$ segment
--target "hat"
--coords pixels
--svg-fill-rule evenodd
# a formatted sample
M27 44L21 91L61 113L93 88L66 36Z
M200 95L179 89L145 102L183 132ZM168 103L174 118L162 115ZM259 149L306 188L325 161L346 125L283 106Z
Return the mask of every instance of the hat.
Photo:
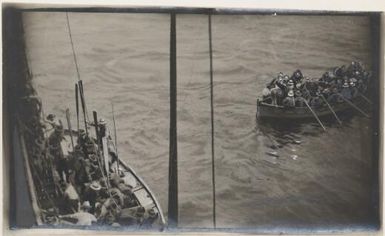
M106 125L107 123L102 117L99 121L99 125Z
M93 181L90 186L91 189L95 191L99 191L101 188L101 187L98 181Z
M152 207L148 212L149 216L151 216L152 217L157 215L154 209Z
M90 202L88 201L84 201L81 207L83 208L81 209L90 209L91 207Z
M94 162L97 161L97 155L93 153L90 153L92 154L88 154L90 155L88 156L90 160Z
M294 93L291 89L288 93L289 98L290 97L294 96Z
M55 117L55 115L54 114L50 114L46 117L48 121L49 120L53 120Z

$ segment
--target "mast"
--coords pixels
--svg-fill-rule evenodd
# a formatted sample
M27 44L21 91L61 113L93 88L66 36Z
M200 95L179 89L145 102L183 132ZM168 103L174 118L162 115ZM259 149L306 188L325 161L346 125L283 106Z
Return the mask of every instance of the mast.
M177 130L176 117L177 115L176 110L177 106L176 87L176 75L177 77L176 70L176 16L175 12L171 12L170 31L170 130L169 171L169 181L168 204L168 226L174 228L178 226L178 181L177 158Z

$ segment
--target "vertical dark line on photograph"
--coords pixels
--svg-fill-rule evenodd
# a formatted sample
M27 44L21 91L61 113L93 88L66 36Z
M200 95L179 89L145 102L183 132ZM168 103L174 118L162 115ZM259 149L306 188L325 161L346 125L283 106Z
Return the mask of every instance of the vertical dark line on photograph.
M380 195L379 190L379 173L380 143L381 130L380 129L381 125L380 124L380 110L383 111L383 106L381 109L380 100L380 92L381 88L379 69L380 71L379 62L381 61L380 42L380 37L381 13L374 13L370 15L370 27L372 67L373 74L372 77L373 82L372 82L373 116L372 126L373 128L372 139L373 137L372 148L373 151L372 156L372 193L373 213L371 214L373 218L372 221L375 225L376 229L380 227L380 212L379 199Z
M168 227L173 228L178 227L178 173L177 150L177 111L176 113L177 105L177 86L176 82L177 78L176 51L176 16L175 12L171 12L170 17L170 133L169 156L169 182L168 205Z
M215 175L215 159L214 138L214 119L213 88L213 61L212 40L212 28L211 11L208 15L208 22L209 44L210 66L210 96L211 118L211 141L212 169L212 184L213 206L213 227L216 228L216 196Z

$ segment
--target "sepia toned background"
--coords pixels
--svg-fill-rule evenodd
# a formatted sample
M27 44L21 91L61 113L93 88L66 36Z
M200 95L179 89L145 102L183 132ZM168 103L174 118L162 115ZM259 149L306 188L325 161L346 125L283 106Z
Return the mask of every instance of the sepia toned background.
M372 222L371 211L372 156L371 151L372 120L356 116L346 120L340 128L331 121L324 133L315 123L299 124L288 127L257 123L255 119L256 101L266 83L280 71L289 74L300 68L305 75L317 78L329 68L360 59L370 70L371 64L369 18L364 16L350 16L216 15L212 17L214 80L214 147L211 146L211 134L208 23L206 15L177 14L177 68L179 191L180 227L212 227L211 151L215 150L217 228L252 228L280 230L291 227L348 227L359 228ZM157 14L69 13L72 35L89 110L95 110L111 124L111 102L114 103L118 133L118 145L120 157L130 164L150 187L160 202L163 210L167 210L169 103L169 14ZM74 87L77 77L69 37L65 13L24 13L28 62L33 73L35 86L42 99L45 114L53 113L65 120L64 110L69 106L75 123ZM278 158L267 155L278 142L281 146ZM301 142L294 145L293 140Z

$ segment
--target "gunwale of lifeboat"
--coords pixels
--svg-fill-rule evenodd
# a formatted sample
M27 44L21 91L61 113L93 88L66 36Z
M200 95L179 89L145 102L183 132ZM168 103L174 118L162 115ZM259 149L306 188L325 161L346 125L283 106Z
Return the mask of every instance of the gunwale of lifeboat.
M295 119L302 120L313 119L314 115L311 113L307 107L303 107L287 108L283 106L276 106L262 99L257 99L257 110L256 115L257 119L264 119L268 118L273 119L290 119L294 120ZM319 108L313 108L318 117L324 117L333 115L332 111L326 106L323 106ZM334 112L338 113L353 109L351 105L350 105L345 102L332 105ZM351 102L356 105L364 104L364 100L359 97L355 97Z

